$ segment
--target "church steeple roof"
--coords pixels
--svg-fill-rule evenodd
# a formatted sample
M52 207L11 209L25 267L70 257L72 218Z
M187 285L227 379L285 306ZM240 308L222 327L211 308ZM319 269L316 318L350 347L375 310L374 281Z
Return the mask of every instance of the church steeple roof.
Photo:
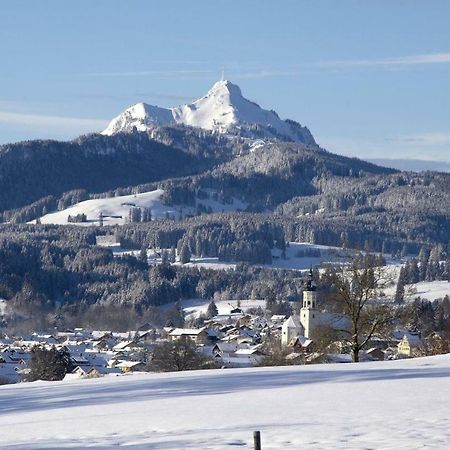
M304 290L309 291L315 291L316 289L316 285L314 282L313 278L313 274L312 267L311 267L309 272L308 275Z

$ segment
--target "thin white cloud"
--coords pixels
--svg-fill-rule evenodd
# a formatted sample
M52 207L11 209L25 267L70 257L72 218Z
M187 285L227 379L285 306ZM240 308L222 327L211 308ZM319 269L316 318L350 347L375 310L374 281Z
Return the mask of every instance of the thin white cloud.
M444 161L450 163L450 133L446 132L438 133L425 133L416 135L393 137L387 138L363 136L346 137L340 136L317 136L317 142L323 147L332 152L345 155L358 157L363 159L380 158L386 158L415 159L433 161Z
M442 52L440 53L434 53L404 56L373 59L367 58L352 60L329 60L308 62L279 69L258 66L254 62L249 66L248 62L236 63L225 63L220 67L225 68L226 78L237 79L253 79L290 76L297 76L309 69L322 68L336 69L366 67L379 67L392 68L404 66L442 64L450 64L450 52ZM219 77L222 69L167 69L165 70L123 71L111 72L96 72L83 75L93 77L146 77L169 78L203 78L215 75Z
M85 74L88 76L95 77L134 77L147 76L168 77L191 76L206 75L210 75L218 72L217 71L207 70L201 70L182 69L178 70L159 70L137 71L108 72L97 72Z
M297 76L303 72L299 70L273 70L269 69L267 70L262 70L247 72L238 72L230 71L229 74L230 78L235 79L257 79L274 77L281 76Z
M357 67L380 66L390 67L401 66L419 65L440 64L445 64L450 63L450 52L445 53L435 53L415 55L396 57L373 59L343 60L321 61L309 64L314 67L334 68Z
M450 132L440 132L436 133L428 133L412 135L402 136L394 138L385 139L389 142L398 142L404 144L426 146L426 145L433 146L450 146Z
M73 117L63 117L59 116L43 115L20 113L0 110L0 124L16 125L25 126L36 128L43 127L77 131L80 130L89 130L93 131L101 129L107 125L108 121L96 119L81 118Z

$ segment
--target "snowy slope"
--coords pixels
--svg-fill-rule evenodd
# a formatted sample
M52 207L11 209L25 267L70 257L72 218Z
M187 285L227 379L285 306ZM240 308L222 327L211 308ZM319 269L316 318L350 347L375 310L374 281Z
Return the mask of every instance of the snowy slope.
M94 199L83 201L63 210L47 214L39 218L42 224L52 224L61 225L68 224L67 220L69 215L74 216L84 213L87 217L87 222L73 224L82 226L99 225L99 216L101 212L104 217L104 225L123 225L128 217L130 208L135 207L146 207L151 209L152 219L164 219L167 215L177 218L181 215L191 214L195 212L195 208L181 205L173 206L164 205L161 201L161 197L165 191L158 189L157 190L136 194L98 199ZM236 199L231 199L230 203L225 204L211 199L204 199L197 201L205 207L210 207L213 212L233 211L245 209L247 205ZM35 223L34 220L29 223Z
M88 221L85 223L78 223L75 225L82 225L86 226L99 224L98 218L101 212L105 216L121 216L119 217L104 217L104 225L124 224L130 209L133 205L137 207L147 207L151 208L153 218L161 218L165 217L166 213L177 217L179 214L179 210L162 204L160 200L164 190L157 190L138 194L106 198L87 200L76 204L64 210L45 215L40 218L42 224L67 224L67 219L69 215L86 214Z
M227 133L233 128L250 128L256 124L265 127L264 131L260 130L265 137L273 137L279 135L294 141L314 144L314 140L307 129L294 122L281 120L275 112L262 109L259 105L244 98L238 86L226 80L221 80L214 84L205 96L189 104L171 108L162 108L142 103L132 106L115 118L101 134L110 135L120 132L130 132L135 128L139 131L145 131L159 125L168 125L176 123L197 127L222 133Z
M408 360L371 363L274 368L233 369L211 371L162 374L146 374L90 380L27 383L0 387L0 415L2 426L0 449L94 448L98 450L122 447L136 449L203 449L252 448L252 431L261 429L263 450L332 449L446 449L450 440L448 401L450 394L450 355Z
M143 103L139 103L124 111L124 112L115 118L102 133L105 135L111 135L120 131L131 131L134 126L139 131L146 131L150 126L167 125L173 123L175 124L171 110Z
M446 295L450 297L450 283L446 281L433 281L431 282L421 282L405 286L406 299L412 300L418 297L432 301L439 298L443 299Z
M189 300L183 300L180 302L186 317L192 316L197 317L201 314L206 314L208 307L209 303L201 299L191 299ZM220 300L215 302L218 309L218 313L226 315L231 313L231 310L239 306L237 300ZM250 300L246 299L240 301L240 306L244 312L250 308L255 308L260 307L264 309L266 304L266 300ZM170 304L172 306L174 305Z

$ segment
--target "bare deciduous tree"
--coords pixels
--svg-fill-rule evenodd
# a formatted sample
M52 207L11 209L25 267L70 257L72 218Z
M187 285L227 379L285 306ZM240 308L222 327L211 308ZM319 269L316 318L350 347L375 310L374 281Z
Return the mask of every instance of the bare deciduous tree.
M380 292L388 285L391 280L387 272L372 255L357 255L349 265L335 270L334 276L335 298L340 305L342 311L350 320L350 329L339 330L348 337L344 339L351 345L353 362L359 362L359 353L376 333L382 332L384 328L394 320L395 312L393 305L389 305L385 300L381 300Z

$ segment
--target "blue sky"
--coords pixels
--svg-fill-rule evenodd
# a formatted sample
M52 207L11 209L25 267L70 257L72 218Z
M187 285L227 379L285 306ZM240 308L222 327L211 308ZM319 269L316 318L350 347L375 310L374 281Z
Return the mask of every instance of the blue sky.
M379 157L450 160L450 1L378 0L374 2L358 0L227 0L127 0L27 1L0 2L0 143L37 138L69 139L86 132L101 130L109 120L131 104L142 101L163 106L175 106L203 95L225 70L225 76L240 86L245 96L266 108L275 109L282 118L292 118L309 127L320 145L332 151L366 158Z

